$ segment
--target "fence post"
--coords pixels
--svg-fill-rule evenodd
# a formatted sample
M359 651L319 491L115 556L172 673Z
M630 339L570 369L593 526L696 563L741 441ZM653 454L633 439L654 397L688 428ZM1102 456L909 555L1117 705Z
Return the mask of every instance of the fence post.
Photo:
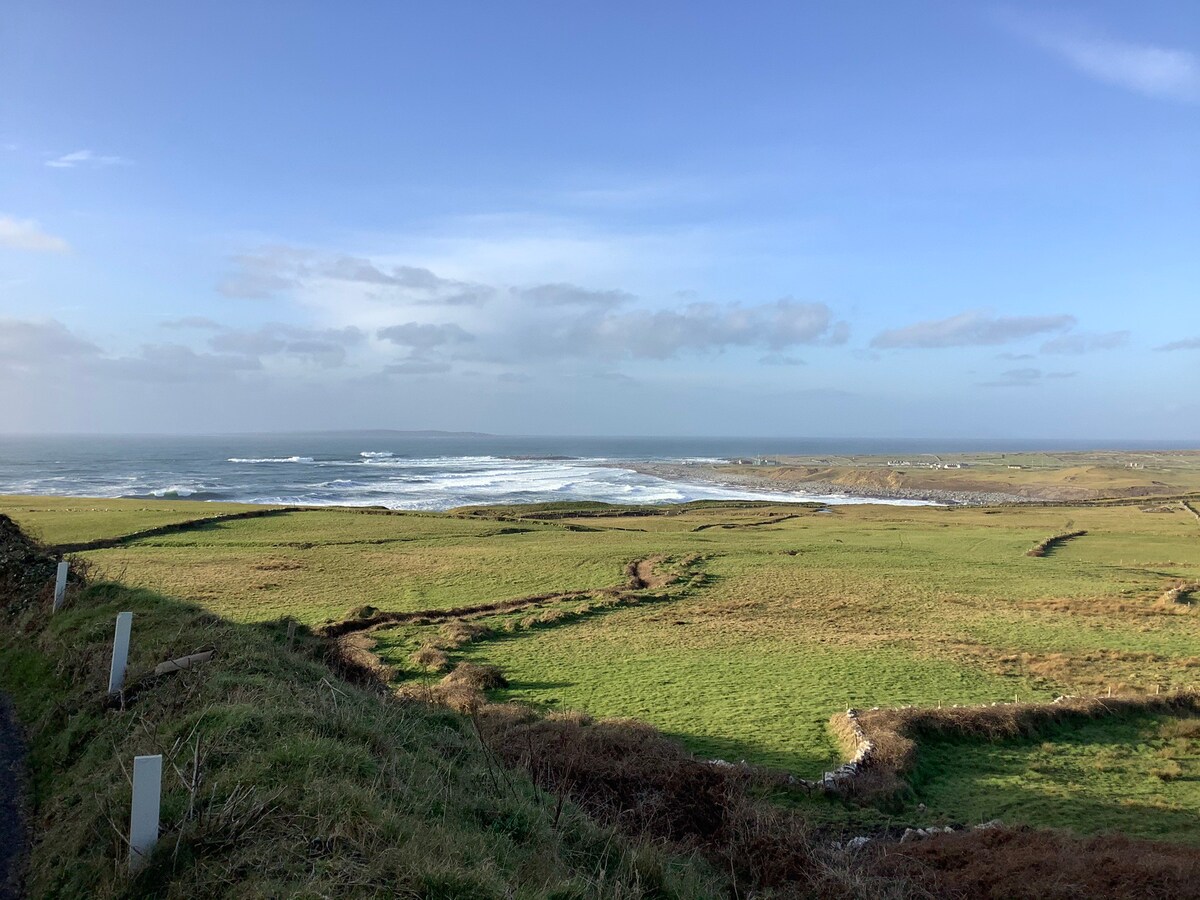
M53 604L53 611L56 612L62 607L64 601L69 565L66 560L60 560L57 565Z
M117 693L122 689L124 681L129 648L132 617L132 612L121 612L117 615L108 689L109 694Z
M144 866L158 839L161 793L162 755L157 755L136 756L134 760L130 826L130 847L129 868L134 874Z

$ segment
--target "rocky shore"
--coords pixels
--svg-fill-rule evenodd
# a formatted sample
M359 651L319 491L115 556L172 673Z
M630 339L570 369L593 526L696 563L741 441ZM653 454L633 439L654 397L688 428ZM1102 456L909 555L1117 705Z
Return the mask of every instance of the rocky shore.
M915 500L945 505L968 505L981 506L1031 502L1034 498L999 492L983 492L955 490L893 488L882 486L863 488L850 487L830 481L772 478L753 472L738 472L727 466L718 467L710 464L655 462L622 462L609 465L668 480L703 482L729 487L745 488L769 491L796 491L796 502L803 502L807 495L828 495L862 498L865 502L872 499Z

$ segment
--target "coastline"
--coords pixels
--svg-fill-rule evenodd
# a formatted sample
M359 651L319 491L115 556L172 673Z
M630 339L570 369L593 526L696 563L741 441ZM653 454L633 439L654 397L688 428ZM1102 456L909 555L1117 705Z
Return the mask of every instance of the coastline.
M860 489L829 481L813 480L782 480L768 478L751 472L737 472L707 464L647 461L616 461L603 464L670 481L685 481L707 483L729 488L796 493L796 502L803 502L810 496L837 496L860 499L865 503L883 500L908 500L948 506L981 506L1037 502L1038 498L1007 493L926 488L902 488L879 486Z

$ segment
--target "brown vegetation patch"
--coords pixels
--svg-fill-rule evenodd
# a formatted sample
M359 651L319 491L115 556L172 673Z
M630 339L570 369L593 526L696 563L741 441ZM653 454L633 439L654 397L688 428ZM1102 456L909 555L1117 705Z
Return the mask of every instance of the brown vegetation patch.
M800 517L799 514L786 514L757 521L737 523L709 523L700 525L692 528L692 532L699 532L710 529L717 528L725 529L750 528L772 525Z
M10 517L0 514L0 591L15 598L20 598L23 606L32 602L34 597L51 596L53 580L55 576L55 563L48 553L34 541L26 536ZM71 574L74 578L77 574L73 565Z
M439 648L427 644L420 647L409 656L409 661L418 668L433 672L443 671L449 667L449 658L445 651Z
M544 790L579 804L594 817L634 833L652 835L700 850L746 889L804 885L806 892L827 877L816 860L806 825L797 814L754 803L749 793L753 780L752 770L737 766L717 766L701 761L647 724L632 720L597 720L578 714L555 714L543 718L517 705L482 707L476 719L485 740L506 764L527 769Z
M341 636L326 643L325 661L334 671L347 680L364 685L380 684L385 685L389 684L395 676L394 668L384 663L374 651L376 643L375 639L366 634L351 634Z
M625 587L611 587L592 590L543 594L477 605L403 612L387 612L364 606L352 611L347 619L339 622L329 622L317 630L322 636L334 638L353 632L366 631L397 624L426 624L434 622L450 622L449 628L457 635L464 624L459 620L513 612L548 603L578 600L590 600L606 597L620 600L627 597L622 591L658 589L681 581L685 575L678 572L664 572L659 569L666 557L657 556L633 561L625 569L627 583ZM702 558L693 554L679 562L685 570ZM469 637L456 644L455 638L447 634L448 647L453 648L474 639L477 635Z
M276 560L255 565L251 568L258 571L293 571L302 570L304 567L302 563L288 561Z
M1158 608L1172 612L1179 612L1188 611L1192 605L1192 594L1200 590L1200 583L1179 581L1165 591L1158 599L1154 605Z
M492 629L486 626L459 620L453 620L439 627L439 634L435 644L443 649L457 649L491 633Z
M663 560L660 556L646 559L636 560L628 564L625 570L629 590L639 590L659 587L669 582L669 577L656 574L655 566Z
M507 681L498 667L462 662L436 684L410 682L395 689L396 695L404 699L444 706L461 713L474 713L488 705L484 691L507 686Z
M502 688L508 686L508 682L497 665L477 664L469 662L460 662L450 673L443 678L442 683L448 685L454 685L463 684L480 691Z
M1127 671L1149 663L1164 663L1164 657L1147 651L1126 651L1106 649L1069 652L1057 652L1039 654L1025 653L1013 654L1002 658L1001 662L1008 664L1013 670L1022 671L1051 683L1081 687L1098 687L1106 690L1109 685L1119 691L1135 692L1131 686L1117 684L1118 670L1124 667Z
M1147 898L1200 898L1200 849L1111 835L1082 839L1058 832L1025 828L989 828L941 835L924 840L890 846L871 861L871 869L880 876L908 883L937 897L1039 900L1081 900L1085 898L1113 898L1117 900L1143 900Z
M581 599L589 595L585 592L572 592L564 594L542 594L491 603L442 609L432 609L408 612L376 612L365 618L352 616L340 622L332 622L320 627L319 633L327 637L336 637L349 633L400 624L423 624L516 611L538 604L556 600Z

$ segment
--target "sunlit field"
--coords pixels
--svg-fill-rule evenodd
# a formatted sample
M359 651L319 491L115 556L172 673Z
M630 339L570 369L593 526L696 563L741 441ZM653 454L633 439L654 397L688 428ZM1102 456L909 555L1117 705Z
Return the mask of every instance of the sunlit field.
M492 698L649 721L704 756L779 767L809 778L838 764L841 756L826 722L846 706L945 705L1190 688L1200 683L1200 623L1185 591L1163 601L1170 587L1200 581L1200 522L1179 504L1065 507L943 508L711 504L620 510L598 507L509 507L426 514L329 509L210 524L78 554L98 573L199 603L227 619L249 623L289 616L312 626L343 619L363 606L398 612L473 606L535 595L550 595L521 611L476 617L474 634L447 649L452 659L496 664L510 682ZM1025 743L943 742L930 747L914 777L909 818L954 822L994 818L1198 841L1189 811L1200 805L1195 734L1162 721L1094 723ZM0 508L51 542L110 536L194 515L192 505L172 504L144 515L147 504L48 500L8 497ZM374 631L378 651L404 681L431 677L409 659L445 625L411 623ZM677 577L624 603L597 602L604 590L624 586L629 562L649 558ZM1038 558L1025 555L1035 543L1066 531L1087 531Z

